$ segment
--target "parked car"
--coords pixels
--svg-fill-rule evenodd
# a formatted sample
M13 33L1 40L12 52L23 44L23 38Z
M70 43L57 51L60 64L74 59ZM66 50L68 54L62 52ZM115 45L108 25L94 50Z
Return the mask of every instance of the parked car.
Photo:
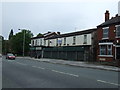
M16 57L11 53L9 53L6 55L6 59L15 59Z

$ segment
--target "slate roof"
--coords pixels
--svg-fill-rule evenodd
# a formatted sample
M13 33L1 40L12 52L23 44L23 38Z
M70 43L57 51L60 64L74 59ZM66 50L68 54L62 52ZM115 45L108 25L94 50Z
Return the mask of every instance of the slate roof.
M59 38L72 36L79 35L92 33L94 31L98 29L94 28L92 29L91 29L80 31L68 33L64 34L56 35L52 37L46 39L52 39Z
M113 17L112 19L108 20L105 22L97 26L98 27L104 27L108 26L112 24L117 24L115 25L120 24L120 16L116 16L118 17Z

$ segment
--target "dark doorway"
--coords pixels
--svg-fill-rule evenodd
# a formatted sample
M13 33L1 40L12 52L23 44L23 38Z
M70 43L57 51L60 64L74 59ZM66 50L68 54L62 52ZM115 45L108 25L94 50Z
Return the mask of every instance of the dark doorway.
M120 59L120 47L116 47L116 59Z

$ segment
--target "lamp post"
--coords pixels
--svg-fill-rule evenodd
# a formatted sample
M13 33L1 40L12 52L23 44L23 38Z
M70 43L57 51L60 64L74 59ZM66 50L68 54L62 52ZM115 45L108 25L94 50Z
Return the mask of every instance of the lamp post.
M24 34L23 39L23 56L24 58L25 46L25 29L19 29L17 30L22 30Z

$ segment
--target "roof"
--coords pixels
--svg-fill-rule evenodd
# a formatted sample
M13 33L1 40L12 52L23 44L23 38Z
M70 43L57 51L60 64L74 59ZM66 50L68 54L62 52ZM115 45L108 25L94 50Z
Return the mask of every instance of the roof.
M120 16L116 16L118 17L115 17L111 19L110 19L103 23L97 26L98 27L103 27L108 26L112 24L120 24Z
M43 34L43 35L31 38L32 39L36 39L43 38L48 39L46 38L52 37L60 34L57 33L55 32L50 32Z
M44 36L40 36L36 37L32 37L31 39L33 39L44 38Z
M52 39L59 38L72 36L79 35L92 33L94 31L98 29L94 28L92 29L91 29L80 31L68 33L64 34L56 35L52 37L46 39Z

